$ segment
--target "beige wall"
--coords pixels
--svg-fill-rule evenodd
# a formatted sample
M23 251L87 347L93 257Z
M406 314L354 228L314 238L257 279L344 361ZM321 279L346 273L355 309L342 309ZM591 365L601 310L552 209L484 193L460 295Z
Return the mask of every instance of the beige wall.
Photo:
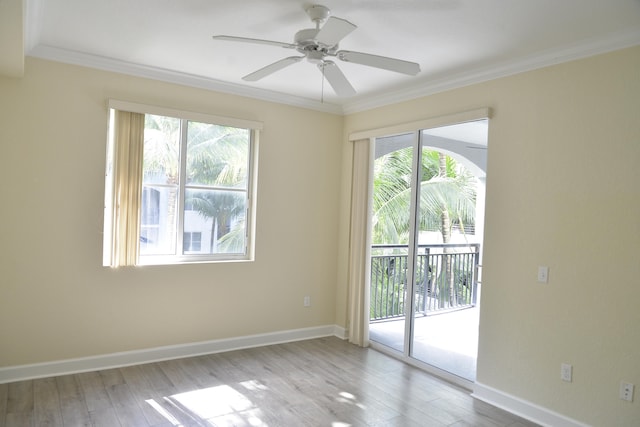
M29 58L23 79L0 78L0 196L3 204L0 213L0 367L71 358L333 324L335 320L336 247L343 118L339 116ZM265 124L260 139L256 261L250 263L212 264L112 269L101 267L105 153L108 98L261 121ZM303 308L303 296L312 296L312 307Z
M617 399L620 380L640 384L640 51L638 47L480 84L346 117L345 134L487 106L494 111L489 133L484 266L477 382L575 419L596 426L637 426L640 419L640 395L631 404ZM560 363L568 362L574 366L574 381L568 384L559 380ZM548 285L536 283L538 265L550 266ZM344 279L338 283L338 295L346 295ZM342 161L348 177L350 162ZM346 217L343 211L341 227L345 227Z

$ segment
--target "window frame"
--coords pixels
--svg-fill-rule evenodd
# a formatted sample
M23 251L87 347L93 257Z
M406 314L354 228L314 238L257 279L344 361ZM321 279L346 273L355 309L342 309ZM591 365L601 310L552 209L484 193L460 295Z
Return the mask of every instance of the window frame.
M115 245L122 244L115 241L114 236L113 216L115 200L113 175L116 145L114 135L115 110L169 117L188 121L240 128L249 130L249 142L247 172L247 200L245 224L246 249L244 254L237 253L231 254L224 253L208 254L184 254L183 247L184 219L184 193L189 186L182 182L178 187L184 192L180 195L177 208L180 218L175 226L176 240L176 253L161 255L141 255L139 244L136 250L135 266L150 265L161 265L253 261L255 257L256 206L259 132L264 127L261 122L220 116L110 99L108 102L109 124L105 181L105 203L103 257L103 266L117 266L113 257ZM181 152L186 151L186 140L181 139ZM138 210L138 225L141 226L141 205ZM181 164L181 175L185 173ZM181 155L181 163L186 158Z

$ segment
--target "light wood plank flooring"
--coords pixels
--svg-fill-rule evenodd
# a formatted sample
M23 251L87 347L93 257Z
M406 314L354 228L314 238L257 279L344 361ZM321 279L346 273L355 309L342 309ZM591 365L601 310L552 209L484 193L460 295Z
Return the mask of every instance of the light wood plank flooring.
M535 424L471 398L467 392L374 350L360 348L336 338L323 338L311 340L114 369L4 384L0 384L0 426L155 426L159 427L192 426L307 426L320 427L374 426L423 427L434 426L523 427Z

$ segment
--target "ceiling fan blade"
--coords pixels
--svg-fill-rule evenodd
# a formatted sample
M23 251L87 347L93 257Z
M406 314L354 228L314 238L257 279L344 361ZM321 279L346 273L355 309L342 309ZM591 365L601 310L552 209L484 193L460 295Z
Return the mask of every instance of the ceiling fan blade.
M416 63L392 58L357 52L349 51L337 51L336 56L342 61L355 63L405 74L412 75L417 75L420 71L420 65Z
M334 46L339 43L342 39L356 29L357 26L344 19L333 17L329 17L329 18L317 34L315 38L318 42L326 46Z
M257 81L288 66L298 62L305 58L304 56L300 57L294 57L288 57L266 66L241 78L244 80L247 81Z
M335 63L331 61L325 61L317 66L322 71L324 76L338 96L351 96L356 94L355 89L351 85L345 76Z
M240 37L224 35L215 35L211 37L215 40L220 40L238 42L242 42L249 43L270 45L277 46L285 48L292 48L290 49L297 48L295 44L286 43L268 40Z

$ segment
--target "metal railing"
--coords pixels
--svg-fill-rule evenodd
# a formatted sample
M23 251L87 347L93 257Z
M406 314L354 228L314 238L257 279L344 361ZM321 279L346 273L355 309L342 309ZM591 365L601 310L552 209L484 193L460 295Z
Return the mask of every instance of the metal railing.
M474 306L477 298L477 279L480 244L436 244L432 245L420 245L416 255L414 296L415 314L425 315L446 310L454 310ZM370 320L381 320L404 316L407 297L408 245L372 245L371 260Z

